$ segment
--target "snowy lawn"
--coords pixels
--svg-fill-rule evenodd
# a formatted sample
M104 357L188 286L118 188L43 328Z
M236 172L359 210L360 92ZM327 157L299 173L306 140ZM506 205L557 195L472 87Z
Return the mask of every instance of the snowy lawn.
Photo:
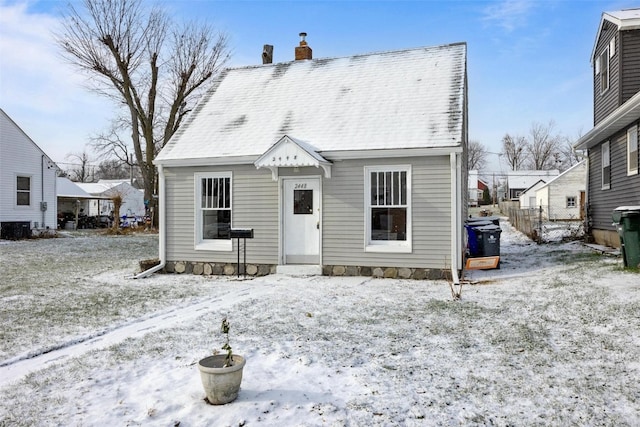
M3 276L0 296L2 315L2 357L0 361L0 425L129 426L220 426L561 425L636 425L640 415L640 275L621 270L621 259L602 256L576 243L536 246L506 223L502 235L502 269L467 272L461 301L453 302L447 282L391 280L360 277L343 278L270 276L251 280L185 275L156 275L144 280L127 280L140 259L154 256L155 237L144 236L111 238L100 237L0 243ZM229 316L233 349L248 358L239 399L225 406L207 406L195 363L223 343L218 328L223 315ZM23 267L4 268L24 258ZM33 268L33 263L46 262L48 269ZM32 358L46 348L58 348Z

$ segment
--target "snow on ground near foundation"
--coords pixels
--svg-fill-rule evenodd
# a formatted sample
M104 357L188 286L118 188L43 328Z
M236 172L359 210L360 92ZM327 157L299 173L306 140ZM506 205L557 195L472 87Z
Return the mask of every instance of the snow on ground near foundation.
M106 269L81 254L94 247L110 248L104 237L48 240L60 254L68 244L73 258L59 260L59 265L76 265L63 287L56 272L44 277L29 277L28 294L17 291L19 279L8 289L1 284L0 309L11 314L12 326L2 317L3 339L16 344L15 351L4 345L0 369L0 425L102 426L107 425L209 426L576 425L636 425L640 415L640 315L640 282L638 274L622 271L620 258L602 255L577 243L536 246L503 221L501 270L466 272L461 301L453 302L447 282L376 279L364 277L337 278L269 276L251 280L183 275L157 275L141 280L127 279L135 265L121 260ZM241 392L235 402L221 407L205 404L196 363L223 342L218 327L224 315L229 316L233 350L247 358ZM47 241L32 244L11 243L0 245L1 261L38 255L46 260ZM28 310L27 300L46 294L43 311L34 315L37 321L26 328L20 310ZM58 313L74 305L83 306L68 319ZM99 309L94 310L82 300L89 295ZM52 323L45 320L48 306L53 307ZM147 237L130 237L138 246ZM52 338L45 333L50 326L56 332ZM58 298L50 298L49 288Z

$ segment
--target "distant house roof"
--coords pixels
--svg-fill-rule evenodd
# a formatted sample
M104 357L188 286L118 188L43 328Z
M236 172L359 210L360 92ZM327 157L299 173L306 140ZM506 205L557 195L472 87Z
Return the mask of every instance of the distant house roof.
M586 174L586 162L586 161L582 160L584 161L579 162L563 172L559 175L548 181L543 187L544 187L548 186L552 184L556 181L561 179L568 174L574 172L572 171L581 169L585 171ZM586 175L585 176L585 187L586 185Z
M77 183L75 184L85 191L93 195L102 195L104 194L109 195L109 190L119 186L123 186L125 188L131 188L138 192L139 190L129 184L129 180L101 180L96 183Z
M57 197L65 198L82 199L92 199L101 198L93 195L86 191L77 184L65 177L57 177L56 187L57 189Z
M537 183L541 179L545 181L545 182L558 175L559 175L559 170L527 170L509 171L507 177L507 184L509 189L527 189Z
M188 118L155 159L158 164L221 164L234 162L253 163L285 135L296 141L303 141L319 153L414 148L459 148L465 135L466 83L466 43L360 55L349 57L296 61L277 64L228 69L222 72Z

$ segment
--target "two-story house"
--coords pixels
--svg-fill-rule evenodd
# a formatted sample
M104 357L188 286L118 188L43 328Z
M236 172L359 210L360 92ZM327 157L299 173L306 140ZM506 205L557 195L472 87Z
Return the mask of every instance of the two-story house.
M612 222L612 211L619 206L640 205L640 176L638 172L639 157L638 152L638 126L640 122L640 8L603 13L596 37L591 59L593 68L594 127L574 144L575 149L587 150L588 159L587 186L587 230L596 243L619 247L620 243L616 229Z

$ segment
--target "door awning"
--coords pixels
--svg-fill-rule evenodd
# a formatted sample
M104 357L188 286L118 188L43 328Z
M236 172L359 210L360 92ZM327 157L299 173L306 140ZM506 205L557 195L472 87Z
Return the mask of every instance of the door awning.
M319 154L311 145L297 139L285 135L254 162L255 168L267 168L271 170L274 182L278 179L278 169L281 167L306 167L313 166L317 168L320 167L323 169L325 178L331 178L331 165L332 163Z

